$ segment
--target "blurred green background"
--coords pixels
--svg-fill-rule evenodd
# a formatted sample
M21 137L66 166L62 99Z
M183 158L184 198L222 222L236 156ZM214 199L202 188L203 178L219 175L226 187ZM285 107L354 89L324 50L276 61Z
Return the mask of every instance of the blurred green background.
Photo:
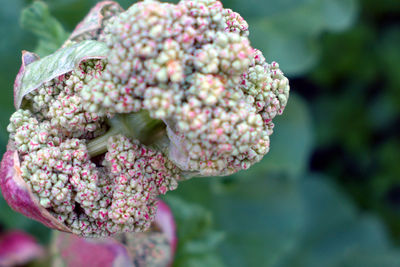
M216 178L198 178L182 183L177 190L168 194L165 199L171 206L178 222L179 242L175 265L180 266L355 266L400 266L400 63L400 0L223 0L223 5L238 12L249 22L252 45L263 51L267 61L277 61L290 80L291 94L286 111L276 120L274 134L271 139L271 150L264 160L247 171L240 172L230 177ZM0 156L5 150L8 137L6 130L8 119L13 111L12 90L13 81L20 65L21 50L35 50L43 55L54 50L97 1L91 0L48 0L49 14L44 10L29 10L21 20L21 11L33 2L26 0L0 0L0 91ZM12 228L23 229L33 234L44 244L49 241L49 230L13 212L1 199L0 222L2 232ZM122 0L118 2L126 9L133 1Z

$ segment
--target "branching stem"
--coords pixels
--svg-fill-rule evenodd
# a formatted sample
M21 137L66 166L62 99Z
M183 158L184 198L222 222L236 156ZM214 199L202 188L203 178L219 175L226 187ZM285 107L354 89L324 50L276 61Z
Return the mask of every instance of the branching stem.
M93 157L103 154L107 152L107 142L110 137L120 134L133 139L138 139L142 144L149 145L157 145L158 141L164 139L165 135L165 124L160 120L154 119L150 117L147 111L141 111L141 112L125 114L118 114L109 121L110 129L103 135L92 140L86 145L90 156Z

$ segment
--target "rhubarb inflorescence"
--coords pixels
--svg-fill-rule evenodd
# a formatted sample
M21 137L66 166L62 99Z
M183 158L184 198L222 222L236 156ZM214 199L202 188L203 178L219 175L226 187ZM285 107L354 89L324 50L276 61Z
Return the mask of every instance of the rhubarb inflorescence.
M181 0L177 5L150 0L137 3L124 12L114 3L98 4L77 28L62 48L54 54L40 60L30 54L25 54L25 60L16 81L17 111L12 115L8 129L10 136L9 153L2 164L3 184L16 175L20 175L26 184L28 193L40 207L40 217L17 209L30 217L39 218L53 216L57 221L44 223L49 226L61 224L55 228L86 236L106 236L121 232L142 232L149 228L156 213L156 197L176 188L179 181L194 176L218 176L231 174L249 167L260 160L268 152L274 125L272 119L283 112L289 96L289 83L276 62L267 63L261 52L250 46L247 22L237 13L223 7L218 0ZM77 64L65 63L73 69L60 65L46 77L38 81L27 81L28 72L42 72L40 62L80 51L90 45L95 46L101 53L88 56L75 57ZM24 89L25 84L40 84L34 88ZM93 17L98 18L97 28L93 28ZM11 183L1 187L6 191ZM10 200L10 205L14 206L16 201Z

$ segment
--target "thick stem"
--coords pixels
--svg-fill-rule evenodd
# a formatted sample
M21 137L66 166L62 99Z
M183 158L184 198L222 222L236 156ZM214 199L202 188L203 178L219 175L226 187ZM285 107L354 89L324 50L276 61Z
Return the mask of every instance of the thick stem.
M90 157L94 157L103 154L107 152L107 143L109 138L116 135L120 134L120 129L112 127L112 128L103 135L96 138L90 141L87 145L87 149L90 156Z
M110 129L105 134L90 141L87 146L88 151L90 156L93 157L103 154L107 152L107 142L110 137L120 134L133 139L138 139L142 144L149 145L158 144L160 139L164 140L165 132L165 124L160 120L154 119L150 117L147 111L142 111L137 113L123 114L118 114L109 121Z

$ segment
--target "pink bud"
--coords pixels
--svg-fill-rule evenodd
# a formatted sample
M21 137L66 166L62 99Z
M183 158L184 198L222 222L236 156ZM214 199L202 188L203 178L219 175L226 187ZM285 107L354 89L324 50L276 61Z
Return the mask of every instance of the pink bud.
M42 247L36 242L34 238L27 234L23 232L19 231L13 231L0 236L0 266L6 267L9 266L17 266L26 264L33 260L40 258L44 255L44 251Z

